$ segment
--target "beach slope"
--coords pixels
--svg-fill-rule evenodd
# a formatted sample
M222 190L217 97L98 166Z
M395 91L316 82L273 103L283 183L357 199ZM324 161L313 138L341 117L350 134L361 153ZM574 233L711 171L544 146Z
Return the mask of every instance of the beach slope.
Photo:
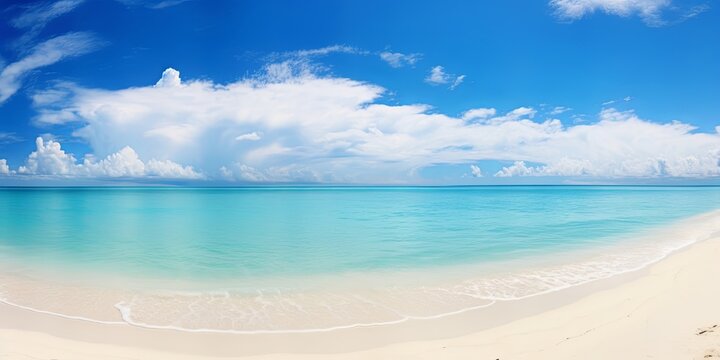
M246 358L259 359L546 359L705 359L720 358L720 237L716 236L676 253L618 284L595 291L563 305L495 327L465 335L436 340L406 341L360 350L350 350L346 352L328 351L318 348L308 353L277 353L257 354ZM83 341L81 336L73 336L72 331L98 332L102 325L84 324L80 321L55 318L3 305L0 309L0 359L71 359L80 360L113 359L219 359L211 344L202 344L207 337L198 336L192 352L173 352L174 333L146 330L142 334L145 344L156 342L164 346L129 346L117 338L138 336L130 326L108 328L108 335L86 336L90 341ZM294 342L293 333L273 338L277 342ZM333 343L333 332L323 335L328 344ZM65 337L58 329L66 326L68 332ZM358 333L357 342L364 342L363 335ZM419 326L432 326L432 319ZM453 321L462 322L464 317L459 315ZM345 336L334 340L348 342ZM349 349L358 348L348 344Z

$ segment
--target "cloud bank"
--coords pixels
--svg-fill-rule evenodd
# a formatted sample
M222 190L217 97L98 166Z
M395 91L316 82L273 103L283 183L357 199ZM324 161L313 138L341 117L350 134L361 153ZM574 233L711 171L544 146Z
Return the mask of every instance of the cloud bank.
M309 72L283 68L290 64L268 66L268 72L285 74L279 77L266 74L225 84L196 80L182 80L178 71L169 68L155 85L115 90L85 88L72 84L62 84L34 95L33 100L39 116L33 120L42 125L68 124L76 128L74 135L90 144L94 154L80 162L62 150L58 142L38 140L37 149L17 173L74 176L138 177L145 176L222 179L230 181L265 182L405 183L422 182L420 170L431 166L452 164L470 166L473 176L483 175L483 170L476 163L482 160L504 161L513 164L498 171L494 176L588 176L609 178L720 177L720 132L699 133L691 125L680 122L661 124L642 119L632 112L605 108L593 123L569 126L552 117L541 118L532 107L520 107L502 114L493 108L470 109L458 116L433 112L431 106L423 104L388 105L381 102L386 89L377 85L340 77L316 76Z
M147 162L143 162L132 148L127 146L99 161L95 161L92 156L87 156L80 164L72 154L68 154L61 148L61 144L52 140L44 141L40 136L36 140L36 150L29 155L25 164L17 169L17 173L25 175L45 175L65 177L124 178L151 178L174 179L200 179L204 177L188 166L183 166L168 160L160 161L152 159ZM0 163L0 174L2 174L4 164L4 174L10 174L6 163L3 159Z

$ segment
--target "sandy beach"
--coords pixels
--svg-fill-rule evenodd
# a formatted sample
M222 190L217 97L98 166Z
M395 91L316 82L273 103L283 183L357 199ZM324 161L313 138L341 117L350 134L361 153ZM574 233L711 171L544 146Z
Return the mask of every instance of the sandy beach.
M634 359L641 358L664 359L702 359L720 357L720 288L717 281L720 274L720 237L715 237L677 252L646 269L540 296L434 320L410 321L402 324L303 334L267 334L245 335L196 333L146 329L122 325L99 324L38 313L3 304L0 309L0 357L6 359L204 359L239 357L257 359L333 359L398 358L507 359Z
M720 1L646 0L437 1L147 0L0 0L0 253L0 360L456 360L683 360L720 360L720 100Z

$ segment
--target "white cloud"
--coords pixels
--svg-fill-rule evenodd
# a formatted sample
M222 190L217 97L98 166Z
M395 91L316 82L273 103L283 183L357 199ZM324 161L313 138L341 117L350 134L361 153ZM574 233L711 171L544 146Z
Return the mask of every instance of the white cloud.
M637 14L649 25L659 25L661 21L660 15L662 10L671 4L671 0L550 0L551 6L555 8L557 15L564 19L572 20L576 20L593 13L597 11L602 11L608 14L616 15L625 17Z
M176 70L172 68L168 68L163 71L161 78L155 85L155 87L177 87L181 86L181 82L180 73Z
M705 177L720 176L720 137L709 134L692 134L693 127L677 122L661 125L643 121L631 112L620 112L614 109L605 109L600 116L601 121L595 125L578 126L568 129L562 138L557 138L547 145L546 151L556 147L556 153L548 158L541 160L539 156L531 160L545 164L536 166L526 166L524 161L517 161L512 165L504 168L495 175L500 177L515 176L586 176L609 177ZM563 155L558 149L567 149Z
M502 177L523 176L527 176L535 174L537 172L535 168L529 167L526 166L524 161L516 161L510 166L503 168L494 175L497 177Z
M84 2L84 0L61 0L53 2L39 2L29 5L24 6L25 10L18 16L10 21L11 25L16 28L27 31L18 39L14 43L15 47L21 48L33 41L44 27L52 20L60 16L70 12Z
M680 6L673 4L671 0L550 0L550 6L554 8L556 14L559 18L570 21L577 20L595 12L600 11L608 14L626 17L637 15L649 26L661 26L684 21L696 16L710 8L705 4L698 5L686 9ZM671 21L664 19L663 14L668 12L673 14L676 19Z
M168 160L158 160L152 159L145 164L133 149L127 146L99 161L95 161L92 156L87 156L81 164L72 154L67 153L61 148L61 144L53 140L44 140L39 136L36 140L36 150L29 155L24 165L18 168L17 173L24 175L47 175L74 178L78 177L141 178L152 177L166 179L200 179L204 177L188 166L183 166Z
M30 6L19 16L11 21L12 25L17 28L30 28L43 27L50 21L55 18L71 11L81 4L85 0L60 0L50 3L40 3L36 5Z
M463 82L466 77L466 75L460 75L456 77L452 84L451 83L450 89L453 90Z
M425 79L426 82L432 85L439 85L451 83L450 88L452 90L454 89L463 82L466 76L462 75L457 76L455 75L446 73L443 66L436 66L431 69L429 75Z
M379 54L379 55L382 60L388 63L391 67L395 68L399 68L407 65L411 66L417 63L420 58L420 54L405 54L397 52L394 53L386 51Z
M252 133L248 133L237 136L235 139L239 141L256 141L261 139L261 136L256 132L250 132Z
M145 165L145 173L140 176L149 177L156 177L168 179L201 179L205 177L189 166L184 166L169 160L162 160L150 159ZM135 154L136 158L137 154Z
M22 141L22 138L14 133L10 132L0 132L0 145L14 143Z
M69 175L74 174L77 160L70 154L65 153L61 148L60 144L51 140L45 144L43 138L39 137L36 140L36 150L29 155L25 166L21 166L18 170L19 173L24 174L57 175Z
M561 106L556 106L548 113L551 115L558 115L566 112L572 110L572 108Z
M192 166L208 176L235 180L272 182L307 181L356 183L396 183L421 181L417 170L437 164L466 164L484 160L523 161L524 169L519 165L504 172L509 175L627 177L697 177L720 176L720 133L697 133L692 126L678 122L660 124L641 119L634 113L605 108L594 123L568 126L556 119L535 120L536 110L530 107L521 107L500 114L493 108L471 109L458 118L430 111L432 107L424 104L388 105L381 101L384 89L376 85L339 77L319 77L309 72L299 72L288 65L285 77L260 76L220 85L207 81L182 81L179 86L165 87L146 86L115 90L90 89L66 85L37 95L38 124L73 123L77 130L74 135L86 140L99 158L106 158L129 145L142 159L162 159ZM263 141L248 141L254 132Z
M630 96L626 96L624 97L619 99L609 100L602 103L602 106L607 106L620 102L626 102L626 103L631 101L635 99L634 98Z
M98 45L98 41L89 33L76 32L55 37L36 46L32 50L27 56L5 67L0 74L0 105L4 102L20 88L23 77L30 71L53 64L66 58L81 55L94 50Z
M471 173L472 176L478 178L483 176L481 168L479 166L472 164L474 165L470 165Z
M434 66L431 70L429 75L425 79L428 83L436 85L449 83L449 75L445 73L443 66Z
M289 182L304 183L333 182L331 177L325 178L313 170L301 165L274 166L263 169L258 169L239 162L226 167L224 166L220 168L221 177L230 181L238 181L258 183L264 183L271 182L278 183Z
M127 6L140 6L145 7L151 9L157 9L155 10L163 9L171 7L190 1L191 0L115 0Z
M516 122L522 120L531 120L535 116L537 112L535 109L528 107L519 107L503 115L495 116L495 108L485 109L482 108L470 110L464 114L463 119L478 123L491 124L500 124L506 122Z
M462 115L462 119L468 121L479 120L483 121L490 117L495 116L496 112L497 112L495 108L478 108L476 109L472 109L467 111Z
M0 175L9 175L11 172L6 159L0 159Z
M324 56L335 53L356 54L366 54L367 52L354 47L349 46L345 45L332 45L324 47L315 49L307 49L284 53L283 55L287 57L298 57L302 58L309 57Z
M175 6L186 2L191 0L164 0L158 2L154 4L148 5L149 8L154 9L162 9Z

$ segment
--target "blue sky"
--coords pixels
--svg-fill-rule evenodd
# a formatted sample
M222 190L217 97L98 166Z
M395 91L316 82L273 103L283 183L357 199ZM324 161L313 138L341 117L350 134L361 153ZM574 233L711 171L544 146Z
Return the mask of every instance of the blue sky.
M656 0L566 0L481 2L365 1L359 2L62 0L7 4L0 14L0 159L0 184L105 182L272 183L453 184L619 182L716 183L720 173L720 13L712 2Z

